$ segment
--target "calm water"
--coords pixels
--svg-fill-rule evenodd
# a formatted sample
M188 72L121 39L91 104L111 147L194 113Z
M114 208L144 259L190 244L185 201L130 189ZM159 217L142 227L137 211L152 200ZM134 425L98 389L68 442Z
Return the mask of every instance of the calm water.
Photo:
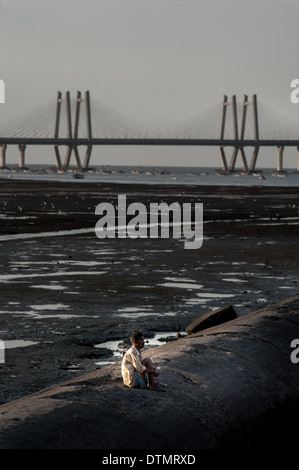
M292 169L286 170L285 175L273 176L275 169L265 169L258 171L254 174L248 175L237 172L227 175L220 175L215 173L216 168L198 167L163 167L135 166L109 166L97 166L85 173L85 179L76 179L77 182L107 182L132 183L163 184L180 184L203 185L227 185L250 186L254 185L273 186L299 186L299 173ZM50 169L44 165L32 165L27 172L11 171L0 171L1 178L26 179L53 179L57 181L74 181L73 176L73 171L68 171L63 173L59 173L54 169Z

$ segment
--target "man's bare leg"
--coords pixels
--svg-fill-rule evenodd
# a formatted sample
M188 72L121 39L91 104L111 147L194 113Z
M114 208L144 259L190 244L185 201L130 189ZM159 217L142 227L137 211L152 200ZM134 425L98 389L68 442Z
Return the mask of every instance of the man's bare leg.
M149 386L151 387L157 384L156 383L155 377L158 375L158 371L155 371L157 370L153 368L153 366L152 362L150 358L145 358L142 362L142 366L143 364L146 368L146 369L142 375L141 373L141 375L144 380L144 374L147 373L149 378Z

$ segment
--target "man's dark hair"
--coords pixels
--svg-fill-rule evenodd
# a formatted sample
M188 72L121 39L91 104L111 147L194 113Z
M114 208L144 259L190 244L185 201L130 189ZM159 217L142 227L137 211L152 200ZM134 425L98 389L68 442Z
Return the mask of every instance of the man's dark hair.
M138 341L140 338L144 336L144 334L140 332L136 331L134 332L133 332L130 338L131 344L134 345L134 343Z

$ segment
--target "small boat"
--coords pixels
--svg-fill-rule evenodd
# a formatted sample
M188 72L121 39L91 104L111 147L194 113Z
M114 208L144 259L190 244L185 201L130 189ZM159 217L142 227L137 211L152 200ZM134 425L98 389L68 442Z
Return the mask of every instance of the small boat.
M73 173L73 178L78 179L83 179L85 178L84 174L80 173L75 173L74 175Z

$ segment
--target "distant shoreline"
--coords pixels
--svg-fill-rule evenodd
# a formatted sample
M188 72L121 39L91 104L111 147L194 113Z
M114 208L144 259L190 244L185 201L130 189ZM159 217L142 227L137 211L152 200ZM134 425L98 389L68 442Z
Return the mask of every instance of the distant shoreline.
M130 165L126 166L120 165L102 165L96 166L84 171L75 168L71 168L67 170L58 170L57 168L46 165L30 165L26 168L22 169L15 167L0 170L0 177L1 181L6 179L19 180L28 180L32 181L36 180L45 181L69 182L75 180L80 183L101 183L122 184L124 183L134 185L138 184L149 185L172 185L177 186L182 185L201 186L205 185L217 186L221 185L226 186L271 186L275 187L280 186L299 186L299 173L294 169L288 169L284 171L278 172L274 169L268 168L257 170L251 174L238 170L232 173L224 174L223 170L216 167L182 167L148 166Z

